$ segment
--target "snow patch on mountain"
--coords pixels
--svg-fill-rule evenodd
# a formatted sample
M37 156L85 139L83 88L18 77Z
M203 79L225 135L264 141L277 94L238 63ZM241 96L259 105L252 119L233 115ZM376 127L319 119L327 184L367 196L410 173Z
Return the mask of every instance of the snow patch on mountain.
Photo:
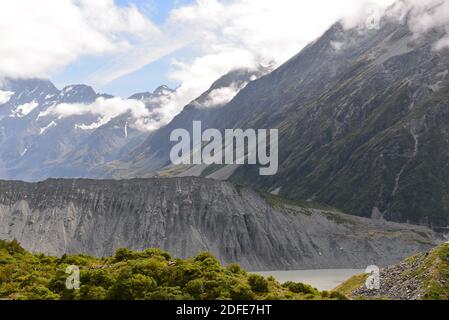
M100 117L97 122L95 122L89 125L85 124L79 124L75 125L75 128L82 130L88 131L89 130L93 130L97 129L106 124L112 119L108 117Z
M12 116L15 117L19 117L19 118L27 116L30 113L39 105L39 103L33 100L32 102L23 104L18 106L15 110L12 111Z
M20 153L21 158L22 157L26 155L25 154L28 152L28 148L23 148L25 149L21 152Z
M54 121L51 121L50 124L43 128L40 128L39 133L41 135L43 134L48 130L53 127L56 127L57 125L58 124Z
M0 90L0 105L3 104L7 103L15 93L10 91L4 91Z

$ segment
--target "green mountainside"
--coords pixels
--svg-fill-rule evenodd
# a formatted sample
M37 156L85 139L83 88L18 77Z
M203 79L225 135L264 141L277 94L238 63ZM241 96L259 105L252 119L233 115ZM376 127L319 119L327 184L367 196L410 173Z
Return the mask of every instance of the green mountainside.
M385 17L377 30L346 29L338 22L324 34L279 68L255 81L250 82L227 106L205 109L190 104L168 125L152 134L144 144L132 152L126 162L127 176L115 171L115 176L126 177L146 174L157 171L164 175L199 175L249 186L296 200L310 200L334 206L348 213L367 217L376 216L392 221L443 227L449 225L449 159L447 151L449 147L449 57L447 50L434 51L434 43L444 36L446 30L438 28L417 39L406 20L401 23ZM183 128L192 131L192 121L202 121L203 128L216 128L222 131L229 128L262 128L279 129L279 172L273 176L260 176L258 166L248 165L223 167L218 165L182 168L185 172L179 173L178 168L170 167L169 154L172 144L168 143L170 134L174 129Z
M441 35L439 30L416 41L407 26L385 21L379 30L357 35L335 26L317 41L276 71L249 85L224 110L218 119L228 119L233 113L239 118L227 123L228 127L279 128L279 173L272 177L260 177L255 166L242 166L230 177L231 181L270 191L277 190L280 195L294 199L308 199L337 207L348 213L370 217L374 212L388 220L445 227L449 224L449 160L447 151L449 147L448 112L449 99L448 52L433 51L433 44ZM336 52L333 47L334 41L350 42L345 49Z

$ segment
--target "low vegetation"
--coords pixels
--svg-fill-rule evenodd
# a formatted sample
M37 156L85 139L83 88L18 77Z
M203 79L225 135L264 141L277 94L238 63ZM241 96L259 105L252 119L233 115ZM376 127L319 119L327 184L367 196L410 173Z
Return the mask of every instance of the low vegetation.
M356 275L352 277L336 288L336 291L348 296L352 296L353 292L354 292L361 287L364 286L367 279L369 275L367 274L359 274L361 275Z
M202 253L189 260L175 259L169 254L158 249L149 249L142 252L136 252L125 249L119 249L114 256L100 259L84 255L65 255L61 257L52 257L41 254L32 254L22 248L17 241L0 241L0 299L19 300L175 300L183 299L208 300L222 299L227 300L257 300L296 299L300 300L311 299L345 299L345 296L335 292L320 292L308 285L290 282L282 285L274 279L248 273L235 264L224 267L209 253ZM65 272L68 266L77 265L80 271L80 286L78 290L68 290L65 284L69 275Z
M271 207L275 209L278 208L285 208L285 206L289 206L301 208L306 212L308 212L308 210L316 210L331 213L331 212L336 213L343 213L342 211L334 207L319 203L307 201L302 201L285 198L270 193L259 191L260 194ZM313 212L309 211L310 215Z

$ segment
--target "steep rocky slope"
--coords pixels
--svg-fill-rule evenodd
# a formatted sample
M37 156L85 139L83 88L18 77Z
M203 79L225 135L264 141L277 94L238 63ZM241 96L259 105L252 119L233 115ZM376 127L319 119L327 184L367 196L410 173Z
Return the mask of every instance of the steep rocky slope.
M210 124L217 116L223 105L208 106L214 93L231 88L242 88L242 91L248 85L271 71L271 67L259 66L259 69L240 69L234 70L223 76L213 83L210 88L199 97L190 103L167 125L151 133L146 140L115 161L108 164L101 174L104 177L124 178L145 177L153 177L160 171L170 171L171 164L169 156L171 149L174 144L170 140L170 135L173 130L180 129L184 129L192 134L192 125L193 121L201 121L205 126L204 130L208 127L214 128ZM183 172L187 168L175 168L176 173ZM229 119L221 118L224 124Z
M418 300L449 300L449 243L436 248L429 252L416 255L405 260L399 264L382 269L380 273L380 290L371 290L367 289L364 283L367 276L362 275L352 278L338 288L339 292L344 292L357 300L361 298L368 299Z
M262 195L250 189L236 186L230 183L196 178L172 178L117 181L73 180L51 180L33 184L21 182L0 181L0 239L17 239L26 249L56 255L67 253L88 253L98 256L110 255L118 248L123 247L138 250L154 247L165 249L177 257L188 258L202 251L210 251L224 263L237 262L252 270L264 270L314 268L363 268L370 264L386 265L394 263L403 258L435 246L438 240L435 234L426 228L371 220L342 214L331 208L285 202L271 195Z
M134 159L138 159L133 174L144 174L168 163L167 145L171 128L190 127L193 120L202 120L204 128L276 128L280 129L279 156L280 166L279 173L272 177L261 177L257 166L231 167L215 176L270 191L277 191L283 196L296 199L309 199L335 206L355 215L383 217L389 220L443 227L449 225L449 107L449 56L447 47L436 51L435 44L447 34L444 27L432 29L422 34L412 32L411 12L405 12L403 21L387 14L380 22L378 29L346 29L338 22L322 36L278 69L256 81L250 83L226 106L205 111L193 106L187 108L170 125L154 135L136 150ZM181 172L187 169L189 174L213 177L215 172L224 170L222 166L203 166L194 169L181 167ZM178 175L180 170L169 169Z

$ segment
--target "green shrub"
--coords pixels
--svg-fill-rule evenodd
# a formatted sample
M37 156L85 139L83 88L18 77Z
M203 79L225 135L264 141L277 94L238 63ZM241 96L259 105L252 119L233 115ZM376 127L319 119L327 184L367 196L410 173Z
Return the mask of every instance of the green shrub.
M192 297L187 294L184 294L180 288L178 287L161 287L156 290L155 291L148 294L147 293L146 299L151 300L192 300Z
M235 274L244 274L245 272L240 266L240 265L233 263L234 264L230 264L225 268L231 272Z
M204 293L205 289L205 285L203 280L201 279L196 279L187 283L186 288L187 293L188 293L194 297L198 298L200 295Z
M250 275L236 264L232 264L224 268L214 256L208 253L202 253L191 259L174 259L167 253L158 249L149 249L142 252L136 252L126 249L119 249L113 257L100 259L84 255L65 255L60 258L51 257L40 254L34 255L22 249L17 242L0 241L0 299L21 299L102 300L108 299L121 300L139 300L143 299L162 300L196 299L203 300L229 299L240 300L269 299L304 299L304 293L297 294L282 286L273 278L266 279L257 275ZM77 265L80 270L81 290L70 290L66 288L66 281L69 275L64 272L69 265ZM321 296L310 293L306 298L317 298Z
M119 248L121 249L117 249L115 255L115 261L118 262L134 259L134 253L128 249L126 248Z
M250 286L246 284L239 284L231 288L230 293L230 298L233 300L251 300L255 299L255 295Z
M104 288L100 286L81 286L80 291L80 299L83 300L104 300L108 298L108 291Z
M0 248L1 249L5 249L9 252L8 253L12 255L17 254L21 254L25 252L25 251L17 240L13 239L15 240L9 241L1 241Z
M20 297L19 299L26 300L59 300L59 296L47 288L42 286L38 286L31 289L30 292Z
M171 255L168 253L160 249L155 248L151 248L143 251L143 254L147 256L148 257L154 257L154 256L163 258L167 261L171 261L173 259Z
M329 299L340 300L349 300L348 297L347 297L343 294L339 292L335 291L331 292L329 297L331 298Z
M123 279L118 279L114 285L111 289L109 294L109 298L115 300L141 300L145 299L148 294L152 292L157 288L157 284L153 278L139 274L135 274L127 278Z
M282 285L282 286L287 289L294 293L311 294L316 294L319 292L311 286L301 283L287 282Z
M264 293L268 292L268 281L263 277L259 275L253 274L249 276L248 281L249 285L250 285L253 292L258 293Z

